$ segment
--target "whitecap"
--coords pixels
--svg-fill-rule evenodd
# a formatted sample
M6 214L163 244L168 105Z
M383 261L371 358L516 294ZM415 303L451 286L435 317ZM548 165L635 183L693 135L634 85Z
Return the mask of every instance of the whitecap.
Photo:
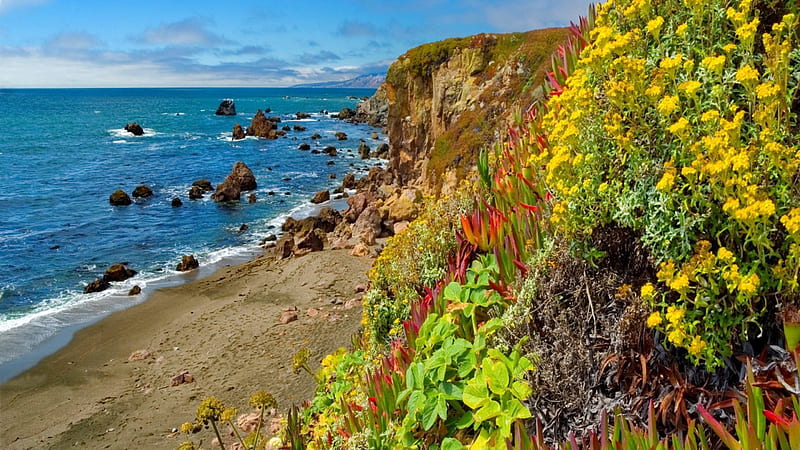
M130 138L151 137L158 134L154 129L150 128L143 128L144 133L143 136L135 136L131 133L127 131L123 128L117 129L110 129L106 131L113 137Z

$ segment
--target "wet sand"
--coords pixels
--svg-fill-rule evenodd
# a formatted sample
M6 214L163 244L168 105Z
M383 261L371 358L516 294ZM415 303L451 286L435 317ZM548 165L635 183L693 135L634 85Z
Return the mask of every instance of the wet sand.
M250 262L220 270L210 276L179 286L156 291L145 302L114 314L76 333L72 342L31 369L0 386L0 447L10 449L37 448L124 448L175 449L187 436L172 432L184 422L192 421L197 406L206 396L215 396L246 413L249 395L262 389L274 395L282 411L311 397L315 385L309 373L294 374L291 360L299 348L311 348L310 366L316 369L322 357L340 347L350 347L351 336L360 328L361 308L354 286L365 283L372 259L350 256L347 250L330 250L276 262L262 256ZM279 320L284 309L296 307L298 320L282 325ZM195 381L171 387L171 378L186 370ZM136 350L147 350L151 355L143 360L127 361ZM206 448L212 437L205 432L193 439L204 438Z

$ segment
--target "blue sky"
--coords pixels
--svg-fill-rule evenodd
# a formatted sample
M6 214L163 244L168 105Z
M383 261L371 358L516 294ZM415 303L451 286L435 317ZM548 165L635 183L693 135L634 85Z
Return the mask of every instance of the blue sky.
M300 83L349 79L360 74L385 71L388 64L407 50L423 43L484 32L499 33L566 25L586 13L589 0L407 0L370 1L366 0L310 0L302 2L269 2L264 0L218 1L202 0L121 1L107 0L0 0L0 88L47 87L232 86L285 86Z

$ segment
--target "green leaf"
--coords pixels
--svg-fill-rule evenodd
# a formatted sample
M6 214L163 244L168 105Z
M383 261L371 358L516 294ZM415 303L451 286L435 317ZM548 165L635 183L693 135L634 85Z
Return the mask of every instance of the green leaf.
M514 381L516 382L512 383L511 390L512 394L517 398L521 400L525 399L530 395L532 391L529 385L526 383L518 381Z
M406 375L406 385L407 389L417 389L421 390L423 388L424 368L424 364L420 362L412 363L407 370Z
M495 331L499 330L499 329L503 328L504 324L503 320L500 318L493 318L483 324L478 332L484 336L488 336Z
M424 408L422 411L422 424L424 430L430 430L433 426L438 416L437 411L437 397L432 396L428 396L425 401Z
M413 391L409 397L408 404L408 412L411 417L415 417L418 412L422 410L427 399L425 395L422 391Z
M482 364L483 372L488 382L489 387L494 394L501 395L509 389L509 373L505 364L501 361L490 359L485 359Z
M486 404L475 412L473 416L474 420L479 423L499 416L502 412L500 405L497 401L489 400Z
M456 301L460 299L461 289L461 285L456 282L450 282L445 288L443 293L445 300Z
M472 409L477 409L479 408L489 401L489 393L486 384L483 380L483 377L479 371L477 374L476 372L476 377L469 381L463 392L462 399L465 404Z
M461 401L463 396L463 389L461 383L443 382L439 384L439 392L441 392L446 400L457 400Z
M464 449L464 445L459 441L453 438L449 437L442 440L440 450L460 450Z
M503 407L504 415L508 416L511 421L518 419L525 419L531 417L531 413L529 409L522 404L519 400L515 399L511 399L511 400L503 402Z
M474 423L472 411L466 411L459 419L456 424L456 429L462 429L466 428L470 426Z
M447 409L448 411L447 403L443 394L439 394L436 399L436 405L435 410L439 418L443 420L447 420Z

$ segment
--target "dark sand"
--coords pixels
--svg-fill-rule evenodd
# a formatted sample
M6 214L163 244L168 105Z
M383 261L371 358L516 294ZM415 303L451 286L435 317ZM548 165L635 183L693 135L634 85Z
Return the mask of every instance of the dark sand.
M309 374L292 372L292 357L302 346L312 349L311 366L317 368L322 357L340 347L350 347L351 336L358 330L362 311L353 287L366 281L366 274L373 260L350 256L347 250L331 250L277 262L265 257L221 270L211 276L180 286L157 291L145 302L111 316L76 333L71 343L23 374L0 385L0 448L109 448L174 449L187 437L172 430L193 419L197 405L207 396L215 396L242 412L249 412L247 401L251 393L261 390L273 393L282 411L311 397L315 385ZM299 320L286 324L278 323L283 309L297 307ZM186 369L196 381L172 387L171 378ZM145 360L128 362L129 355L136 350L148 350L153 355ZM208 447L212 435L203 431L204 447Z

